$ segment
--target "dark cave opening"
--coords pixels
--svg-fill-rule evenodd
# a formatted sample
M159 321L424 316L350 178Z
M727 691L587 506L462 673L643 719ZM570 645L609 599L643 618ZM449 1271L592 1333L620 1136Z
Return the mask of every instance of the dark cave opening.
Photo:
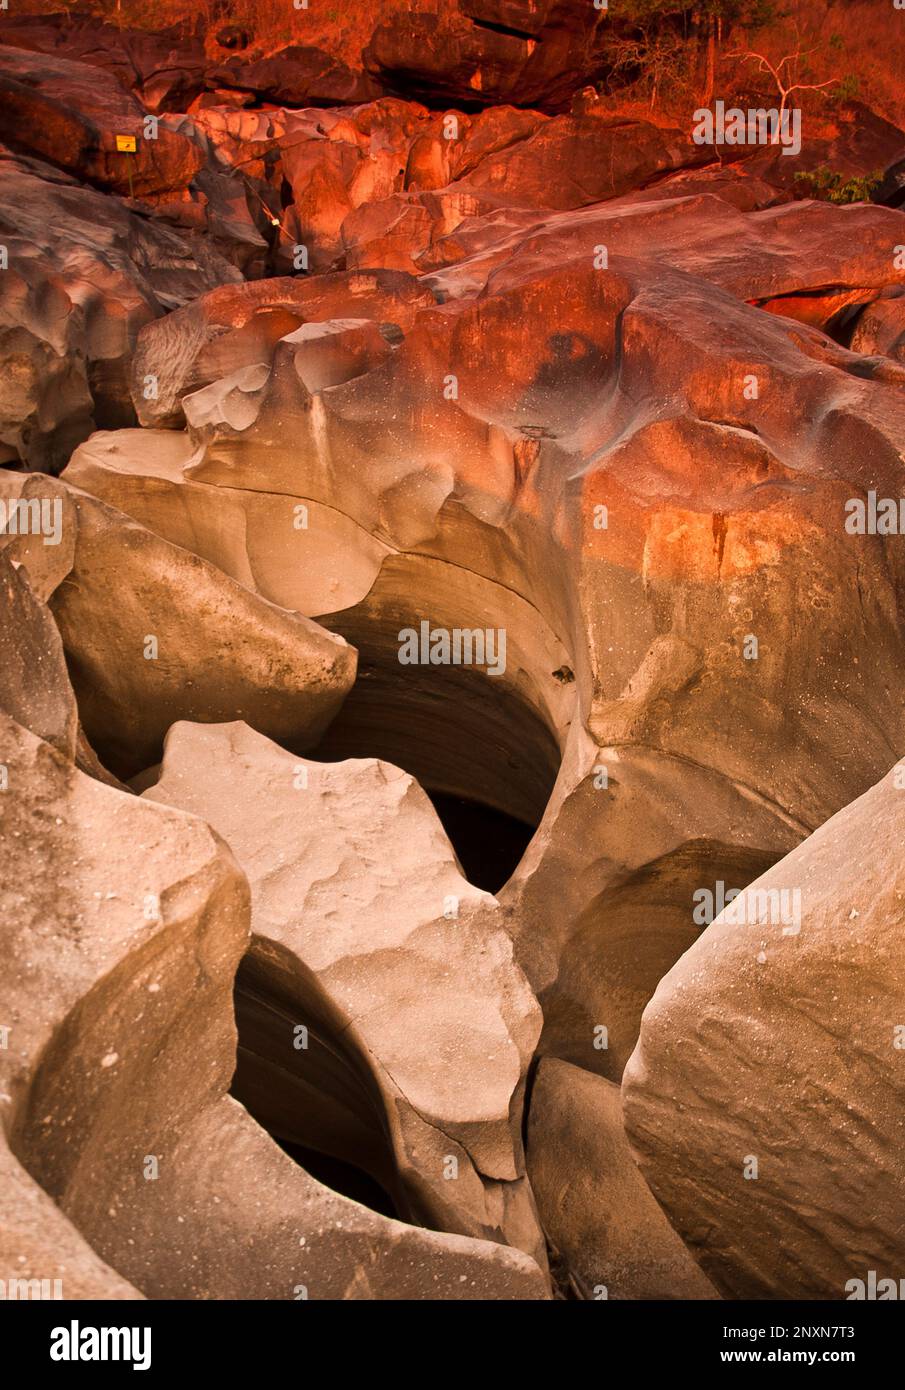
M341 1020L331 1017L316 999L308 995L304 974L294 974L273 944L265 953L252 946L241 964L235 981L234 1002L238 1038L236 1066L230 1092L291 1159L324 1186L382 1215L410 1223L419 1220L399 1181L381 1096L368 1069L345 1034ZM304 1035L304 1046L298 1047L300 1028Z
M428 794L452 844L468 882L494 895L507 883L517 867L537 827L488 805L462 797L428 790Z
M357 681L319 744L305 753L315 761L333 762L351 758L379 758L409 773L430 798L469 882L496 895L512 877L544 814L559 772L562 719L563 688L552 653L560 654L535 611L527 609L509 629L508 663L499 675L466 664L401 664L400 632L417 629L419 614L410 597L400 598L399 589L428 590L422 607L433 611L439 628L485 628L507 611L494 586L485 582L478 607L474 594L458 590L462 581L452 566L428 569L422 560L423 572L388 574L384 593L376 587L360 607L318 618L323 625L342 634L359 652ZM552 650L549 659L532 660L534 648Z
M375 651L373 663L364 652L356 685L320 744L308 756L329 763L347 758L378 757L410 773L430 798L469 882L490 893L498 894L515 872L540 822L557 775L560 753L552 734L536 711L512 689L474 672L446 668L409 671Z
M556 781L574 699L569 654L534 608L495 582L422 556L385 563L380 580L360 605L317 620L350 641L359 653L357 679L319 743L303 751L314 763L377 758L407 772L429 798L469 882L496 895L514 874L543 816ZM238 1049L232 1092L289 1157L326 1186L382 1214L410 1224L434 1226L438 1215L425 1190L397 1165L397 1121L352 1030L299 961L271 942L252 945L237 974L235 997ZM430 611L433 627L504 631L507 641L494 673L477 665L401 662L400 632L421 622L421 610ZM304 1024L305 1046L296 1051L292 1035Z
M398 664L396 644L387 652L351 626L342 632L360 651L357 681L319 744L305 754L315 761L334 762L349 758L380 758L410 773L432 798L441 795L497 811L529 826L539 825L558 773L560 754L556 739L536 708L510 685L462 667L403 667Z
M389 1193L369 1174L352 1163L272 1135L279 1147L312 1177L328 1188L388 1218L400 1219L395 1203Z

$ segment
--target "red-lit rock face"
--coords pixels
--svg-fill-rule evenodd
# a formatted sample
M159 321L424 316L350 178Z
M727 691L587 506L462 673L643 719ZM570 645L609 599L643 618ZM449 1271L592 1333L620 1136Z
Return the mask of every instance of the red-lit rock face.
M7 155L0 159L0 210L9 265L0 278L0 299L4 328L0 342L4 381L0 396L0 438L4 463L19 459L33 468L59 473L77 444L97 426L120 427L134 422L128 377L139 330L154 318L194 297L198 289L241 279L241 273L204 238L186 241L167 226L133 214L125 205L33 158Z
M368 71L391 87L417 96L473 106L510 101L559 109L567 108L573 92L594 76L600 64L597 43L606 20L602 7L577 6L561 0L466 0L442 14L399 14L376 28L362 56Z
M535 849L537 863L507 890L523 958L546 1006L548 1048L618 1078L654 978L694 938L684 881L714 865L762 867L872 781L903 734L901 700L863 703L860 668L884 669L891 692L897 659L898 625L862 608L857 595L869 571L873 593L895 593L901 561L895 538L852 537L844 531L846 497L894 488L902 410L897 382L860 375L859 360L814 332L753 309L697 277L618 257L598 271L591 248L554 266L516 251L494 271L481 294L416 309L400 344L374 362L348 360L349 379L317 392L306 387L293 332L252 375L236 373L183 399L190 427L178 461L161 470L139 436L106 436L78 453L67 476L259 586L268 597L324 618L359 644L376 611L404 612L434 600L429 569L449 565L473 603L497 604L500 584L524 597L559 643L576 684L553 679L564 660L535 661L526 635L524 664L512 672L513 694L531 704L578 766L562 772ZM279 540L274 498L303 497L319 514L310 531L333 525L358 554L331 598L319 568L303 577L288 559L294 539ZM644 903L646 874L676 875L673 909L661 908L657 953L648 959L635 937L645 921L627 894L609 911L607 885L632 874ZM591 888L547 864L538 844L554 844L576 814L600 876ZM242 522L245 552L203 521L213 489L224 490ZM620 981L609 1052L594 1056L590 1020L615 1013L607 981ZM594 789L587 733L612 762L610 790ZM810 684L831 650L850 653L814 703ZM267 532L284 555L279 567L259 567ZM845 759L836 755L840 726L859 730ZM647 805L663 778L672 788L665 806ZM653 838L638 837L639 818L660 826ZM788 735L781 760L762 752ZM544 904L571 902L552 922ZM149 355L167 320L146 335ZM824 422L802 437L801 418ZM380 752L404 758L399 742Z
M134 194L155 196L187 185L203 164L203 155L192 143L162 127L154 141L143 138L145 107L119 85L114 78L93 67L5 46L0 53L0 103L5 129L25 134L28 151L104 189L124 195L130 192L130 169ZM116 135L136 138L137 148L130 160L117 150Z
M145 44L88 24L40 52L38 20L12 25L0 54L0 246L0 592L0 836L14 867L0 889L11 966L0 982L3 1117L0 1258L68 1264L78 1297L257 1298L842 1297L847 1281L902 1260L892 1025L902 969L895 853L905 722L902 682L905 211L795 199L795 175L837 155L851 178L896 161L896 130L868 113L794 162L772 148L731 163L666 121L623 116L585 84L600 56L601 12L547 0L466 0L375 20L361 66L314 44L265 48L253 37L157 36ZM854 1154L868 1199L850 1240ZM167 1161L167 1183L149 1182L134 1154ZM804 1171L790 1159L794 1135L810 1135Z

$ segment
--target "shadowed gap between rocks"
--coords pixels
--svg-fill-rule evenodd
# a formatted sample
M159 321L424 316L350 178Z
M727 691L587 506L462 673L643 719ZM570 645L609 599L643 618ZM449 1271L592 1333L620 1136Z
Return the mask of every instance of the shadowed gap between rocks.
M508 628L508 666L497 678L471 666L405 666L399 663L399 628L419 624L419 614L402 605L348 611L323 624L347 637L360 651L358 679L320 744L305 751L314 761L333 762L351 758L381 758L412 774L431 797L470 882L496 892L513 873L543 814L559 770L560 750L551 711L571 679L569 653L550 637L535 609L518 599L524 614L496 610L491 601L508 593L494 584L490 593L454 593L444 572L445 594L422 599L436 625ZM248 952L237 974L234 995L238 1043L232 1094L285 1152L326 1186L380 1213L414 1225L448 1229L413 1173L401 1173L391 1134L396 1123L363 1055L299 962L284 960L276 943L263 940ZM297 1050L293 1040L299 1026L307 1030L306 1047Z
M470 22L475 28L504 36L516 38L524 41L538 43L543 41L542 36L528 31L499 22L469 16Z
M494 894L498 893L515 871L537 827L477 801L429 791L431 801L455 850L466 878L477 887Z
M551 729L508 671L496 677L474 667L405 665L399 663L399 630L418 625L418 618L399 612L364 618L351 611L320 622L347 638L360 652L356 685L310 757L327 763L349 758L378 757L414 775L431 800L470 883L497 894L514 873L544 813L560 767L560 749ZM553 671L543 673L552 685Z
M288 990L280 976L279 965L252 949L243 960L236 977L234 1001L238 1039L236 1069L230 1091L291 1158L324 1185L384 1215L415 1224L425 1224L411 1206L399 1181L381 1098L364 1062L313 998L308 998L297 977Z
M742 891L782 857L776 852L701 838L685 844L612 883L577 919L570 939L563 948L555 987L539 995L544 1013L544 1030L538 1049L539 1056L554 1056L618 1083L639 1035L642 1014L660 982L702 933L724 902L715 903L710 917L694 917L700 889L715 895L721 883L725 891ZM609 1034L606 1050L595 1047L595 1024L605 1024ZM752 942L758 941L758 927L751 925Z
M429 795L470 882L496 893L514 872L544 812L560 767L560 747L550 725L545 687L559 695L563 689L561 651L552 657L533 631L511 629L507 670L497 678L473 667L404 665L399 663L399 630L419 623L417 613L398 600L318 619L355 645L360 654L357 681L319 744L307 753L314 761L335 762L350 758L380 758L412 774ZM421 1204L412 1173L402 1180L390 1135L391 1118L365 1059L357 1054L355 1042L329 1015L318 992L296 973L290 976L269 948L248 953L236 977L235 1004L239 1041L232 1093L286 1152L323 1183L380 1212L417 1225L436 1225L429 1203ZM437 625L487 626L492 614L462 609L454 593L445 612L439 601L423 603ZM295 1050L292 1039L298 1024L307 1027L307 1048ZM524 670L537 649L541 653L532 672Z
M467 880L490 893L498 894L515 871L536 830L555 781L560 756L551 736L532 711L513 697L487 689L489 678L470 673L459 679L450 670L417 672L416 685L408 686L404 676L395 685L391 668L360 670L359 682L326 736L310 756L328 762L354 757L376 756L414 775L429 797L452 844ZM527 773L533 786L529 798L513 797L513 813L499 805L495 789L496 772L488 772L488 761L509 767L514 779L527 771L526 760L534 755L538 764ZM488 727L481 731L482 711ZM522 750L516 747L521 730Z
M272 1136L283 1151L313 1177L327 1187L389 1218L398 1218L398 1213L392 1199L382 1186L361 1169L352 1164L301 1145Z

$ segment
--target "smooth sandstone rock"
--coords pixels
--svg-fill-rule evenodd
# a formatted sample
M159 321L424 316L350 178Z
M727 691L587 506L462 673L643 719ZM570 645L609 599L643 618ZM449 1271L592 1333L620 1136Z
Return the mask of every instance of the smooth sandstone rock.
M304 497L246 489L212 488L193 479L190 470L202 456L184 431L150 429L98 432L76 450L64 474L65 481L103 500L175 544L210 559L237 582L307 616L345 608L364 599L374 582L390 546L365 534L342 512ZM304 563L299 563L299 534L293 522L306 516Z
M880 783L837 814L751 886L748 897L729 906L662 980L644 1015L639 1042L626 1070L623 1087L628 1135L654 1194L718 1287L730 1298L846 1299L850 1280L896 1277L905 1253L903 1122L899 1103L903 1068L900 1019L905 966L901 931L904 899L901 848L905 816L905 770L900 763Z
M177 1070L193 1075L199 1088L228 1082L232 1038L229 999L234 962L248 931L243 880L224 847L201 822L147 805L78 773L62 755L4 715L0 717L0 757L9 775L0 799L0 829L7 858L2 890L3 977L0 1013L9 1031L7 1048L0 1050L6 1133L17 1159L102 1257L102 1244L115 1245L101 1177L104 1164L140 1173L150 1125L176 1124L185 1102ZM27 1227L64 1262L79 1245L44 1196L27 1198L38 1219ZM102 1287L100 1259L86 1269ZM113 1296L123 1296L124 1282L113 1278ZM185 1029L193 1015L197 1025L190 1044Z
M401 1210L438 1228L509 1241L545 1259L525 1179L519 1121L525 1074L540 1028L540 1010L515 962L495 899L466 883L432 807L411 776L373 759L321 765L294 757L240 723L211 726L178 723L168 735L160 780L143 795L202 816L222 834L247 872L252 890L253 945L239 984L239 1018L243 1037L236 1091L282 1138L366 1165L397 1198ZM347 1137L363 1116L344 1116L345 1145L333 1112L341 1100L315 1048L293 1049L293 1025L306 1025L344 1055L379 1098L368 1139ZM281 1017L268 1019L261 1000L280 1000ZM325 1089L331 1127L324 1122L318 1091Z
M544 1058L539 1066L531 1088L527 1145L529 1174L545 1233L574 1289L584 1298L689 1300L717 1298L715 1290L688 1252L652 1196L635 1163L624 1133L620 1090L614 1083L557 1059Z
M103 782L123 789L121 784L99 761L82 728L60 634L45 601L70 573L75 553L76 513L69 490L60 482L46 475L13 473L0 469L0 499L5 528L0 533L0 585L4 600L0 620L0 709L74 760L79 769Z
M859 316L852 337L851 350L867 355L886 355L905 366L905 298L900 290L890 289L867 307Z
M158 32L131 30L95 17L68 11L49 15L5 14L0 27L0 37L5 44L88 64L110 71L124 89L134 91L151 111L182 110L205 85L205 48L200 38L186 33L180 24Z
M72 572L49 600L63 639L86 733L112 771L125 778L158 761L164 735L174 721L186 717L215 721L239 716L298 747L316 742L355 679L355 650L307 619L261 599L203 560L153 534L89 495L72 492L78 530Z
M131 1241L122 1262L135 1270L135 1279L152 1297L302 1300L541 1301L549 1297L546 1280L533 1260L520 1251L490 1242L419 1229L378 1215L322 1186L292 1162L234 1100L227 1098L203 1111L171 1148L171 1180L166 1187L155 1183L130 1202L120 1235ZM184 1219L174 1222L174 1209Z
M190 141L161 124L154 139L145 139L144 106L107 71L49 53L35 53L19 48L0 46L0 114L15 131L17 147L97 186L124 195L153 198L177 187L186 187L205 162L202 152ZM137 150L127 156L117 149L116 135L135 137Z
M249 937L248 885L224 843L199 818L107 788L79 773L54 749L0 714L0 751L10 782L0 796L0 830L10 855L0 915L7 968L0 982L0 1012L10 1043L0 1053L5 1129L20 1169L0 1157L13 1182L0 1193L0 1261L22 1231L26 1267L48 1252L47 1274L72 1278L71 1296L133 1297L135 1287L150 1297L253 1298L345 1297L544 1298L545 1281L532 1259L498 1245L405 1227L324 1189L291 1161L237 1104L224 1096L235 1065L233 978ZM73 1233L73 1225L98 1253L93 1260ZM22 1181L25 1168L47 1197ZM8 1227L10 1194L20 1197Z
M352 104L367 101L379 95L381 87L365 73L353 71L344 63L323 50L308 44L293 44L278 50L269 56L251 61L235 57L209 73L209 82L254 93L261 98L279 105L295 106Z
M575 90L597 70L601 60L599 41L604 37L607 19L601 9L578 7L559 0L470 0L455 7L433 8L425 14L406 12L381 18L362 56L366 69L387 86L434 102L450 99L480 105L516 100L522 104L541 104L554 110L567 108Z
M25 570L14 565L5 550L0 550L0 709L71 759L75 757L78 729L78 715L74 694L70 683L60 634L47 608L32 590Z
M100 1258L43 1190L27 1173L8 1148L5 1134L0 1129L0 1284L5 1301L17 1301L35 1298L73 1300L140 1300L142 1295ZM10 1098L4 1093L0 1098L1 1114L7 1110Z
M678 179L598 204L545 216L523 214L508 227L499 228L493 218L471 217L417 258L420 269L433 272L426 282L447 295L473 294L498 265L536 274L559 259L586 255L592 262L604 247L608 257L620 255L659 260L725 289L741 299L791 317L801 317L803 301L816 327L829 322L846 301L872 299L900 282L891 250L902 230L902 215L898 210L868 205L838 207L807 201L768 207L726 207L733 193L710 170L699 172L693 191Z
M14 564L25 568L30 586L40 601L46 601L71 570L75 552L75 512L69 489L59 481L44 474L24 473L0 469L0 503L5 523L0 532L0 552Z
M213 383L226 371L270 361L278 341L303 325L344 318L394 324L401 332L411 325L416 310L433 302L433 296L411 276L380 270L371 274L341 273L308 279L281 278L222 287L222 292L200 297L196 302L152 325L141 334L133 363L133 399L140 422L147 426L178 426L184 423L182 400L187 395ZM145 383L150 375L154 380L154 394L146 393Z

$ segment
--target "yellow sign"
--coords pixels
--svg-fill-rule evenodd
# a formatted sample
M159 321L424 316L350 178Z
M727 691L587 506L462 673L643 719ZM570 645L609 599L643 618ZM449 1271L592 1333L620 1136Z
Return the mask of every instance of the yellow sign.
M116 148L118 152L126 152L135 153L137 150L137 141L135 136L125 135L116 135Z

